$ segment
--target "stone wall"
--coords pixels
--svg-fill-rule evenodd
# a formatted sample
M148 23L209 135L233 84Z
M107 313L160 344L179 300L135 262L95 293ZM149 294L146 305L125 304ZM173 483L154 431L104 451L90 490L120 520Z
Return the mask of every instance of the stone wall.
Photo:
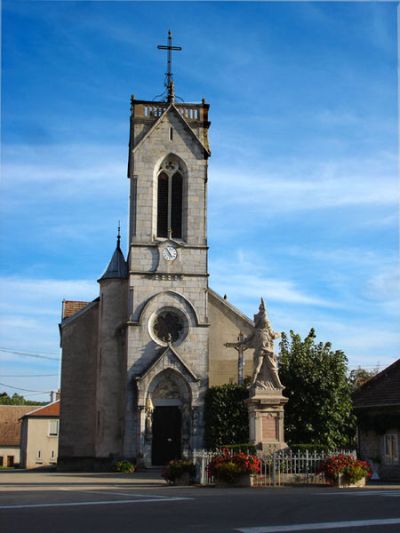
M236 349L224 346L225 343L237 342L238 335L241 332L246 336L250 335L253 329L252 322L244 315L225 300L212 291L209 291L208 303L209 303L208 311L210 327L209 330L209 385L212 386L238 382L238 353ZM244 352L244 376L251 376L253 371L253 350L249 349Z
M97 365L98 337L99 302L95 301L75 316L65 320L61 327L61 340L63 353L61 375L60 428L60 438L59 453L60 461L66 461L70 458L87 457L95 457L96 409L96 387Z

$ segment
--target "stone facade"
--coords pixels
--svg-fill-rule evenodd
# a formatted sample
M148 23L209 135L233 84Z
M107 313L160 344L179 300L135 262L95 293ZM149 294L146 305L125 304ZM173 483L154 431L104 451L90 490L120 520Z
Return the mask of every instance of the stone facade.
M168 457L189 456L194 448L202 448L204 395L209 385L238 382L238 351L224 345L241 334L251 335L253 322L208 288L207 204L208 134L208 103L182 104L140 101L132 97L128 169L130 196L129 251L126 264L118 244L107 270L100 280L100 298L84 306L78 305L76 313L64 315L60 328L62 349L61 416L59 464L64 468L100 465L121 457L134 458L148 466L164 462ZM245 352L245 373L252 374L252 349ZM160 218L168 214L168 234L160 236ZM168 196L160 197L160 175L168 182ZM176 174L182 184L179 193L174 192ZM179 209L179 231L174 210ZM73 307L70 301L67 310Z

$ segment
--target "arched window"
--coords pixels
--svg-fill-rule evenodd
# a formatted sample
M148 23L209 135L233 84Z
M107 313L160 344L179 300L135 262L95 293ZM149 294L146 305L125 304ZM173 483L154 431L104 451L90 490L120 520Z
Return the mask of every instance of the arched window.
M175 159L169 158L162 164L160 173L158 174L157 193L157 236L168 238L182 238L182 212L183 190L183 181L181 169Z

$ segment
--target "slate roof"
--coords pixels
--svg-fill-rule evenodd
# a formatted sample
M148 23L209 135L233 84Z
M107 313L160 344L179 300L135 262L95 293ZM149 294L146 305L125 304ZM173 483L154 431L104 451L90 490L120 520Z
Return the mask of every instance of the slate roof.
M399 359L361 386L353 395L353 404L355 408L394 406L400 406L400 359Z
M60 399L54 402L44 406L41 406L25 414L24 414L22 418L49 417L60 417Z
M78 312L86 306L90 302L65 300L63 301L62 312L62 319L68 318Z
M120 248L119 239L118 237L117 245L110 262L106 270L99 280L100 281L106 279L126 279L128 276L128 266L123 254Z
M31 405L0 405L0 446L20 446L20 431L21 425L20 418L33 409L35 407Z

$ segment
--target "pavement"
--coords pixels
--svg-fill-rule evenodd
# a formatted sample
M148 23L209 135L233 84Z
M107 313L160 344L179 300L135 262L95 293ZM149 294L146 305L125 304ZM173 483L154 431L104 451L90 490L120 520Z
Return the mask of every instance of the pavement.
M162 480L159 469L131 474L107 473L70 473L23 471L0 471L0 533L40 533L47 531L54 533L84 533L88 532L105 533L266 533L289 531L335 531L387 533L400 532L400 484L373 483L362 489L337 489L329 487L296 487L238 488L218 489L210 487L170 487Z

